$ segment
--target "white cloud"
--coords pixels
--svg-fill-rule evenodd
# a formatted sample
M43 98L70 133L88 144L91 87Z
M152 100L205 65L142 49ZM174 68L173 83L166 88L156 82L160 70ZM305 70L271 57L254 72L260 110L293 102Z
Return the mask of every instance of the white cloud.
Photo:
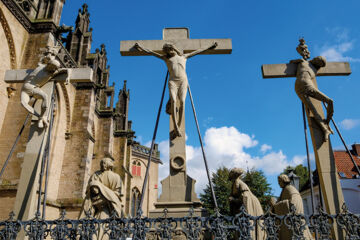
M350 130L360 125L360 119L345 119L340 122L341 127L346 130Z
M336 27L338 28L326 29L326 30L332 37L330 38L335 40L336 44L330 44L326 43L325 45L320 48L320 55L325 57L329 61L341 61L360 62L360 58L355 58L348 56L346 56L348 52L352 50L354 47L355 40L351 40L349 37L349 32L347 29Z
M347 56L345 56L345 53L352 50L354 46L353 42L343 42L343 43L332 45L326 45L321 48L321 52L320 55L325 57L327 60L328 61L344 61L355 62L359 62L360 60L359 58L355 58Z
M290 164L295 166L301 164L305 165L304 164L306 159L306 156L302 155L295 155L292 159L291 163L293 164Z
M262 145L260 150L263 154L272 149L272 146L271 146L267 144L264 144Z
M306 156L295 156L289 160L282 150L272 151L271 145L263 144L260 148L260 152L262 148L264 151L262 156L253 156L246 151L257 146L258 142L255 137L241 132L234 127L225 127L215 128L213 127L206 130L204 140L205 151L210 172L214 171L221 166L225 166L229 168L235 167L240 167L245 169L254 167L263 170L266 175L272 175L279 174L286 166L291 165L293 166L304 162ZM208 182L203 158L201 148L189 145L186 146L187 162L187 171L188 175L196 180L196 192L199 193L203 190ZM164 163L159 169L159 179L161 180L168 176L169 172L169 140L159 142L159 149L161 152L161 158Z
M144 144L143 145L150 148L151 146L151 142L153 141L149 141Z
M345 28L335 27L333 28L326 28L326 31L331 35L335 37L335 40L339 42L346 41L349 39L349 30Z

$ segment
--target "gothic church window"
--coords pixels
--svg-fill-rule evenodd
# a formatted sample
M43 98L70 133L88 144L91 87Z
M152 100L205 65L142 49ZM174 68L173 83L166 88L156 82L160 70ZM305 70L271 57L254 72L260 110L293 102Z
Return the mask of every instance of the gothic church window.
M141 163L138 161L134 161L132 164L132 170L131 172L133 176L141 176Z
M131 214L132 216L136 216L136 215L140 201L141 197L140 191L139 191L136 187L132 189L132 193L131 206Z

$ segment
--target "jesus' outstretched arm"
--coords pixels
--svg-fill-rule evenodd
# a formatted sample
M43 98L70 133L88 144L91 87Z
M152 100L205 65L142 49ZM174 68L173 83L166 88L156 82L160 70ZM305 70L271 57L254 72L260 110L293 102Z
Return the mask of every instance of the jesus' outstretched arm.
M161 59L163 59L163 56L162 55L151 50L143 47L142 46L141 47L139 43L135 43L134 47L137 49L137 50L146 52L152 55Z
M211 46L208 47L203 49L199 49L190 53L186 54L183 55L187 58L188 58L192 57L203 52L207 51L207 50L216 48L218 44L216 43L218 42L214 42Z

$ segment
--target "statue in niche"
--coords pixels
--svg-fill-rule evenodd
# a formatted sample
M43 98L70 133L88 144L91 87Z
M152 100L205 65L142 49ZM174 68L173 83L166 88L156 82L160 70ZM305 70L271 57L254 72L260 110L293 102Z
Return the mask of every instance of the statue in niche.
M274 213L280 215L286 215L290 213L290 208L293 204L296 209L296 214L304 214L303 202L301 196L299 192L295 187L290 184L290 178L285 174L281 174L278 178L279 187L283 188L279 198L276 202L275 198L272 198L271 201L272 208ZM292 239L292 232L283 222L279 231L279 239L282 240ZM304 233L304 239L308 240L313 239L308 227L306 226Z
M310 52L303 38L299 40L300 43L296 49L298 53L302 56L302 59L292 60L291 59L290 63L297 63L297 70L295 86L295 90L298 96L301 100L305 106L313 115L315 120L318 124L323 132L324 136L324 141L328 140L330 134L333 134L333 132L329 125L329 123L332 118L334 112L333 107L333 100L328 97L320 91L317 88L314 84L317 70L326 65L326 61L325 57L320 56L316 57L309 61L310 57ZM320 101L327 104L326 107L327 115L326 119L323 119L316 109L312 102L311 103L310 97Z
M108 158L103 158L100 163L100 170L95 172L90 178L87 187L85 199L81 210L79 218L83 218L86 217L86 213L90 213L90 215L97 219L104 219L108 218L115 213L118 217L122 217L121 204L121 181L120 176L112 171L114 165L112 159ZM103 240L108 239L108 236L104 232L102 228L100 227L95 238Z
M232 183L231 193L229 198L230 204L230 211L235 215L240 212L240 207L243 206L245 207L247 213L253 216L259 216L264 214L262 207L257 197L252 193L247 184L242 181L241 177L245 171L240 168L232 168L229 174L229 179ZM257 227L257 234L254 229L251 232L251 238L254 239L257 235L257 239L266 239L264 229L263 231L259 225Z
M174 132L171 134L175 137L181 137L180 129L181 125L182 117L184 115L186 94L187 95L188 80L186 72L186 65L187 59L203 52L207 50L216 48L217 44L216 42L210 46L206 48L197 50L190 53L186 54L181 53L173 44L167 43L163 44L163 52L166 53L162 55L151 50L143 47L140 44L136 43L134 47L140 51L144 51L165 61L166 65L167 65L170 77L168 84L170 96L170 106L171 107L167 106L167 111L172 117L174 128ZM179 101L178 115L176 105L177 105L177 101Z
M38 127L43 128L48 126L48 121L47 117L48 113L48 106L49 96L40 88L48 82L52 80L55 76L63 73L67 73L66 84L68 84L70 80L70 69L60 68L60 62L55 58L60 48L54 47L50 47L48 46L42 57L39 62L37 67L25 77L23 85L21 89L21 103L24 108L30 113L38 118ZM42 100L41 111L40 113L36 112L34 108L28 104L31 98Z

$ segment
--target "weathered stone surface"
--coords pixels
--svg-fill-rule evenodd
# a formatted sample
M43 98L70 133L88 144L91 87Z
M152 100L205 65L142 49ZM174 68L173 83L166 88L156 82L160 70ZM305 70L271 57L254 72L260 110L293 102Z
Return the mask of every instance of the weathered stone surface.
M209 46L215 42L219 45L214 49L210 49L199 54L230 54L232 51L232 43L231 39L189 39L189 32L187 28L165 28L163 31L163 40L129 40L120 42L120 52L122 56L139 56L150 55L149 53L141 51L141 52L134 48L135 43L138 43L145 48L150 49L160 54L163 54L163 45L166 43L170 43L175 44L177 48L185 53L192 52L199 49L205 48Z
M293 63L289 63L287 64L266 64L262 65L262 72L263 78L279 78L292 77L296 77L297 65L298 64ZM327 62L326 66L319 69L316 75L319 76L346 76L351 74L351 71L350 66L348 62Z
M242 181L242 176L245 171L240 168L232 168L229 174L229 179L232 183L231 190L229 198L230 211L232 215L240 214L241 210L241 206L245 208L246 212L252 216L260 216L264 214L262 207L257 197L252 193L250 189L246 183ZM256 228L250 231L252 239L265 239L265 231L261 227L258 221Z
M106 219L111 217L113 213L120 217L122 216L121 197L121 192L122 184L119 175L113 172L114 163L112 159L108 158L103 158L100 163L100 170L93 173L91 177L87 186L85 199L80 213L79 218L86 218L87 213L91 213L91 216L97 219ZM99 228L96 232L96 239L107 239L107 236L103 228Z
M90 68L76 68L71 70L71 82L92 82L93 80L92 81L93 70ZM5 74L5 82L10 83L19 83L23 82L25 77L33 70L30 69L21 69L17 70L7 70ZM61 82L65 82L66 78L66 74L62 74L57 76L54 78L54 81Z
M155 206L156 210L150 211L150 216L155 216L166 207L178 212L182 207L181 214L177 212L178 217L187 215L190 207L198 208L198 212L202 212L200 201L196 195L195 190L195 180L190 177L186 174L185 127L185 102L188 86L188 81L186 71L186 63L187 59L198 54L226 54L231 53L232 48L231 43L231 39L189 39L189 32L187 28L167 28L163 30L163 40L120 41L120 49L121 55L126 56L152 55L165 61L168 67L170 99L168 103L166 112L170 115L170 143L170 175L162 181L162 193Z
M39 175L41 162L44 152L44 150L48 133L48 128L39 128L36 122L32 122L30 129L29 139L27 144L22 168L15 202L14 211L16 215L19 220L29 220L35 216L37 200L37 191L39 188ZM54 84L53 82L49 82L42 88L45 93L51 95L53 94ZM41 107L41 102L37 102L35 105L35 109L39 111ZM33 116L33 120L37 120L37 118ZM48 108L50 108L50 100L49 104Z
M189 214L189 210L193 207L194 212L193 215L196 216L201 216L203 217L208 216L208 212L204 209L200 207L203 205L199 202L194 204L195 203L183 202L158 202L156 203L155 204L155 210L150 211L149 216L150 217L154 218L159 217L163 217L164 215L164 209L166 208L168 212L167 211L167 216L180 218L181 217L188 216Z
M341 212L341 206L345 203L336 169L333 153L329 136L331 131L328 123L332 116L332 100L318 90L316 76L332 76L349 75L351 72L349 63L343 62L338 63L334 62L328 62L322 57L317 57L309 61L310 55L305 40L301 39L297 49L298 53L302 56L302 59L292 60L290 64L271 64L262 66L263 78L280 77L292 77L299 76L296 81L295 85L295 89L305 106L313 145L317 169L319 174L320 184L324 199L327 212L334 215ZM342 239L342 233L334 223L332 231L334 239ZM327 103L327 116L325 119L322 103L322 101ZM315 66L317 61L322 61L322 65ZM303 72L309 73L303 76Z
M278 215L286 215L290 213L292 204L295 207L296 211L295 213L304 215L303 201L299 192L295 187L290 184L290 180L288 176L282 173L278 178L279 186L283 189L280 195L275 204L275 199L272 199L274 212ZM280 240L292 239L293 235L292 231L283 223L282 224L278 235ZM312 240L313 238L307 226L305 226L304 233L304 239L308 240Z
M176 41L177 48L185 53L189 53L201 48L204 48L210 45L214 42L218 42L218 47L215 49L208 50L200 54L230 54L232 51L232 44L231 39L180 39ZM142 56L151 55L145 52L141 52L137 51L134 47L135 43L139 43L146 48L152 49L154 51L158 53L163 54L162 48L165 43L171 43L175 42L175 41L171 40L133 40L129 41L121 41L121 45L120 52L122 56Z

